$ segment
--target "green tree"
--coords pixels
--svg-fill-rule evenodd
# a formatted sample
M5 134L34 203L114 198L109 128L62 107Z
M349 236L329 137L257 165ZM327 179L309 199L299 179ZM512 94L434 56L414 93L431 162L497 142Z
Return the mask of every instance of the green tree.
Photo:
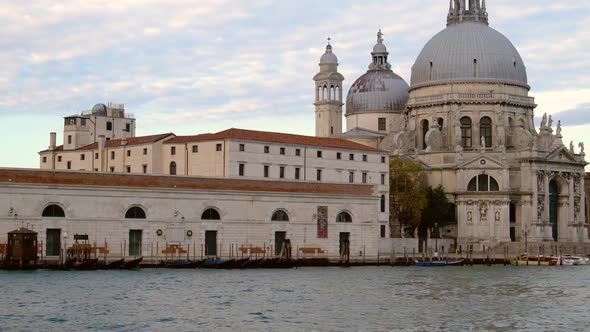
M426 192L427 204L422 212L420 224L418 228L419 237L423 241L427 240L428 229L432 232L438 232L438 228L443 227L452 222L452 215L451 206L448 200L443 187L440 185L436 188L428 187Z
M390 229L392 237L398 236L404 227L411 232L420 225L422 218L422 210L426 207L427 203L425 180L425 176L421 165L411 160L397 157L393 157L390 161Z

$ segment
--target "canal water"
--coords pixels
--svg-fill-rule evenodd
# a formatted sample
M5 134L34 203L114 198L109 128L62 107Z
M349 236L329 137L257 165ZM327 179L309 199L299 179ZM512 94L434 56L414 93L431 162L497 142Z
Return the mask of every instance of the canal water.
M304 268L288 270L163 270L72 272L43 271L27 272L0 272L0 331L241 331L245 330L284 331L590 331L590 267L482 267L409 268L373 267L347 268Z

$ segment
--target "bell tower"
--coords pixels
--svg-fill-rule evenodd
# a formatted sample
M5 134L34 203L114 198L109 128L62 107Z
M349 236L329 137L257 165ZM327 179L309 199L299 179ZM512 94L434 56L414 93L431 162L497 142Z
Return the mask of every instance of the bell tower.
M327 137L342 133L342 84L345 78L338 71L338 60L336 56L332 51L329 37L325 52L322 56L319 64L320 72L314 76L315 86L315 101L316 137Z

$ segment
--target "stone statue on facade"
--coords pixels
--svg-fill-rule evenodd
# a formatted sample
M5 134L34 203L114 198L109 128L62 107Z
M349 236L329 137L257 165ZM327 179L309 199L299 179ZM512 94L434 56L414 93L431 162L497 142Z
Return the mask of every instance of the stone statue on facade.
M552 129L553 121L552 117L553 116L549 115L548 120L548 129L550 130Z
M486 220L487 218L487 216L488 208L486 203L482 203L480 207L480 214L481 220Z
M462 143L461 128L460 117L460 113L456 111L455 115L454 128L454 132L455 150L457 151L461 151L463 150Z
M561 125L561 121L559 120L558 119L556 131L556 136L560 138L562 137L561 132L562 130Z
M546 129L547 123L547 113L544 113L540 126L540 128L541 130Z
M480 139L481 149L484 150L486 149L486 143L484 135L483 137L482 135Z
M569 149L571 153L575 153L574 144L573 140L572 142L571 140Z
M506 138L504 126L499 125L496 130L497 132L497 144L501 149L506 146L505 145Z
M501 215L499 211L496 211L495 214L495 221L498 222L500 221L501 217Z
M585 143L581 142L579 144L580 151L580 155L585 155L584 148L584 144Z

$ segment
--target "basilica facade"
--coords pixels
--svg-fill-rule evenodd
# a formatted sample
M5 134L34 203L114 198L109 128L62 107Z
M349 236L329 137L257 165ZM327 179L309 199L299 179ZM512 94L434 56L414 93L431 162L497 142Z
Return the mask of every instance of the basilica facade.
M322 136L335 136L388 151L391 155L413 160L423 165L427 174L428 184L434 187L442 185L456 209L458 244L495 245L502 243L555 241L567 243L588 242L588 224L585 216L584 169L586 163L583 143L563 145L561 122L545 114L538 129L534 122L535 99L530 95L525 65L518 51L506 37L489 26L486 0L455 0L450 2L446 28L434 36L423 48L412 67L410 85L391 70L389 55L380 30L372 53L368 71L353 83L346 98L346 131L341 131L342 96L338 93L344 79L338 72L338 62L330 44L320 61L320 72L314 78L316 85L316 134Z

